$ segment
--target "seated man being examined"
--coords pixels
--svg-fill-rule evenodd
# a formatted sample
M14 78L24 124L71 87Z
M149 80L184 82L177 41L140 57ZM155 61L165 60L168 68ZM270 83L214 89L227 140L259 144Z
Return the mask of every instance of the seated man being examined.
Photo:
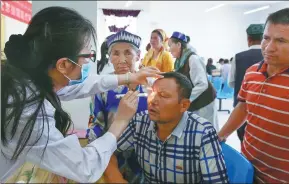
M145 182L152 183L165 183L169 182L174 183L228 183L228 177L223 155L218 139L216 131L211 123L195 114L187 111L190 105L190 96L192 89L192 84L186 76L176 72L163 73L164 78L158 79L154 82L152 91L148 97L148 110L137 114L131 121L127 128L122 135L118 142L118 148L116 152L112 157L104 175L107 182L119 183L124 181L119 171L115 155L127 150L134 150L145 177Z

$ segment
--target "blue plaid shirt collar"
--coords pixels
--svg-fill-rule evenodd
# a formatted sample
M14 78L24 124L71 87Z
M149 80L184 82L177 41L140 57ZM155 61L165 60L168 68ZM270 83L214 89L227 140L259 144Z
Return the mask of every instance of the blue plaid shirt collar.
M180 121L176 127L171 134L172 135L177 136L175 137L181 138L183 132L186 126L187 121L188 117L188 115L187 111L185 112L184 112L182 117ZM155 131L155 123L154 121L150 121L150 123L149 127L147 131Z

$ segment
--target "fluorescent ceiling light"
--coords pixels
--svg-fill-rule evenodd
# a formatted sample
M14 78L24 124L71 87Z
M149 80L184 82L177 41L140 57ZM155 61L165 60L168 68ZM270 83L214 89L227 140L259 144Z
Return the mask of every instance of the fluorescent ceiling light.
M206 10L205 12L208 12L219 8L224 6L226 4L220 4L218 5L213 7Z
M245 15L248 14L254 13L260 11L270 8L270 6L268 5L266 6L265 6L258 8L248 11L244 12Z
M132 2L133 1L127 1L125 5L125 7L127 7L131 6Z

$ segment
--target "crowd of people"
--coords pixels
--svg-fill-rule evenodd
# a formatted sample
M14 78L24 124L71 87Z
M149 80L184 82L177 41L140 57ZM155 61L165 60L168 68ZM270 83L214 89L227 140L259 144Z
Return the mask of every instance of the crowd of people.
M216 101L216 92L208 78L216 68L210 57L207 66L192 46L190 37L179 31L175 31L168 37L162 28L151 31L150 43L144 58L140 58L141 37L123 30L107 37L101 47L101 59L96 61L96 52L91 49L91 44L95 44L95 30L90 22L74 10L62 7L48 7L34 15L24 35L11 35L4 49L7 59L2 65L1 76L1 167L8 168L1 172L1 182L18 182L25 164L32 164L32 174L23 182L53 182L66 183L73 182L92 183L101 180L108 183L230 183L220 143L236 130L242 143L242 153L255 168L254 178L256 183L289 183L289 103L289 8L282 9L269 15L264 25L250 25L247 30L247 34L249 50L236 54L233 58L220 60L221 68L220 73L224 81L235 89L234 109L225 125L220 130L218 120ZM67 134L72 124L69 114L61 107L61 101L66 101L91 97L89 122L86 136L88 140L86 147L81 147L77 136ZM88 74L92 62L97 62L97 74ZM39 169L49 174L45 181L34 172ZM141 65L135 65L141 59ZM105 69L107 74L102 74Z

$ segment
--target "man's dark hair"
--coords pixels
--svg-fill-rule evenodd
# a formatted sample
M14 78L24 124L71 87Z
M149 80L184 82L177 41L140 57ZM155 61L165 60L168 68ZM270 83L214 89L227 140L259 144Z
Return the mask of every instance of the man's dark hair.
M285 25L289 24L289 8L285 8L283 9L282 9L273 13L272 13L268 16L265 24L267 24L269 22L273 24L287 24Z
M179 95L180 99L184 98L189 99L191 94L192 89L193 87L191 81L184 75L178 72L169 72L162 74L164 77L165 78L171 78L175 79L176 82L179 86L179 91L180 91Z
M207 62L207 65L212 64L213 64L213 59L211 58L209 58Z
M218 62L219 63L224 62L224 59L222 58L220 58Z
M224 64L228 64L229 62L228 58L227 60L226 58L224 61Z

